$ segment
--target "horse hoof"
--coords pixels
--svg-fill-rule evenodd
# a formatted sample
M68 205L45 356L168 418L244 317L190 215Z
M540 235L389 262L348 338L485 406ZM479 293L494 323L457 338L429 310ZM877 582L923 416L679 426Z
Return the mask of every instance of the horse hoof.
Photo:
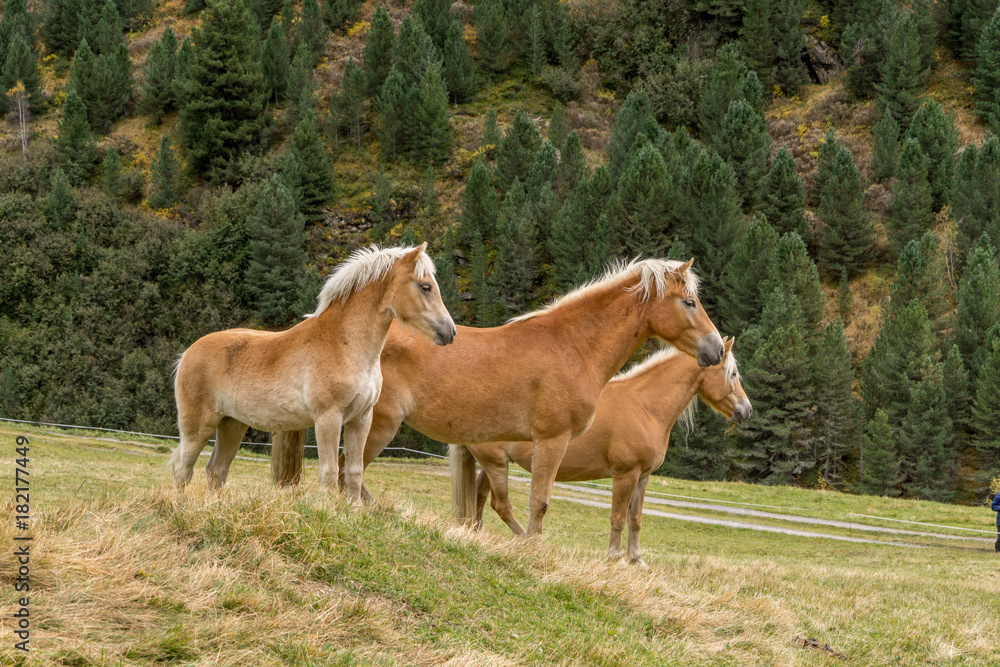
M631 561L632 565L640 569L649 569L649 567L641 557L639 559Z

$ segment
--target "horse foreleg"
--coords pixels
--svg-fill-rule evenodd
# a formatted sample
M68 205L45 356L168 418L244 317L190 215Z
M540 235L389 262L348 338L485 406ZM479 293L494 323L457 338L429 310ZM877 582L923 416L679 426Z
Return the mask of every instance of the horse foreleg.
M231 417L226 417L218 424L216 442L206 468L208 488L219 489L225 484L230 466L238 451L243 437L249 426Z
M379 400L372 411L372 421L365 444L363 465L365 470L382 452L393 438L403 421L403 416L398 410L389 408L391 395L384 391ZM362 497L365 502L371 502L373 499L362 481ZM343 476L344 460L343 454L340 461L341 471L340 485L342 489L346 488Z
M548 508L556 475L568 445L570 435L568 432L552 438L536 439L534 445L531 470L532 474L530 493L530 518L527 535L541 534L543 520Z
M633 469L622 474L613 476L612 487L612 507L610 517L611 528L608 552L608 558L614 562L622 557L621 538L626 522L626 516L629 509L629 503L639 478L639 469Z
M338 474L339 470L338 459L342 414L338 412L330 412L315 420L315 429L319 462L319 481L330 490L336 490L338 486Z
M628 517L629 530L628 537L628 559L630 563L645 568L646 564L643 560L639 543L644 499L650 476L648 473L640 478L634 492L629 506Z
M344 424L344 479L348 497L355 502L360 502L362 498L362 483L363 479L365 446L372 423L373 416L371 409L362 416Z
M477 479L477 498L476 515L474 527L475 530L481 530L483 523L483 515L486 502L491 494L491 486L485 470L481 470Z
M479 460L488 479L487 488L492 490L492 497L491 506L516 535L521 536L525 534L523 527L515 518L508 491L508 464L505 454L502 463L495 461L488 461Z

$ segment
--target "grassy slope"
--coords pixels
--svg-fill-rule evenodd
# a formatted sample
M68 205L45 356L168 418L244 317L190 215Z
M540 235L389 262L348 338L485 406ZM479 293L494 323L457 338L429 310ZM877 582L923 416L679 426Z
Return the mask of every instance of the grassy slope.
M554 501L542 543L515 541L495 516L488 515L485 533L475 536L447 525L448 481L443 465L377 462L365 479L381 502L361 512L334 501L315 486L315 468L308 469L303 490L280 493L266 486L267 465L239 459L225 493L205 494L201 469L185 498L168 489L163 453L147 447L51 437L30 430L35 534L32 664L440 664L696 664L719 663L840 664L831 653L793 644L794 637L814 638L846 656L849 664L934 662L988 664L1000 661L1000 584L995 555L981 547L909 549L782 536L647 517L642 531L649 571L604 564L607 511ZM858 510L936 523L988 528L993 518L987 509L847 496L830 492L658 479L654 489L667 493L820 509L829 517ZM0 448L12 453L14 428L0 424ZM0 662L9 663L11 642L6 626L0 641ZM514 505L523 517L526 487L514 485ZM9 582L13 563L0 558L0 578ZM14 602L8 583L4 602Z

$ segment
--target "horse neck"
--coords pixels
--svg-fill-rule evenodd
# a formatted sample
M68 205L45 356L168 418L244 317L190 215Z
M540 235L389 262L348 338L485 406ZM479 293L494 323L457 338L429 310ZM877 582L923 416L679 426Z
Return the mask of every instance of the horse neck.
M583 359L595 381L602 388L651 334L647 309L648 302L641 303L635 290L630 289L637 280L615 283L595 290L593 294L559 306L542 316L567 338Z
M638 376L627 381L631 390L642 402L650 413L663 421L667 430L677 421L687 406L697 393L702 370L693 359L680 352Z
M389 281L382 279L369 284L349 295L346 300L336 300L314 320L326 336L334 337L338 344L346 344L349 349L356 350L359 359L377 362L381 353L394 315L386 302Z

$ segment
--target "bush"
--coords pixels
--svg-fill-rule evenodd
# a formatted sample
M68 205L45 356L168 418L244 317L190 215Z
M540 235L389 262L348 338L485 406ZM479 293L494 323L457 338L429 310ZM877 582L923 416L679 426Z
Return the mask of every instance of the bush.
M579 97L583 90L583 84L575 78L573 72L566 68L546 65L542 67L540 74L541 82L551 93L555 97L564 103Z

